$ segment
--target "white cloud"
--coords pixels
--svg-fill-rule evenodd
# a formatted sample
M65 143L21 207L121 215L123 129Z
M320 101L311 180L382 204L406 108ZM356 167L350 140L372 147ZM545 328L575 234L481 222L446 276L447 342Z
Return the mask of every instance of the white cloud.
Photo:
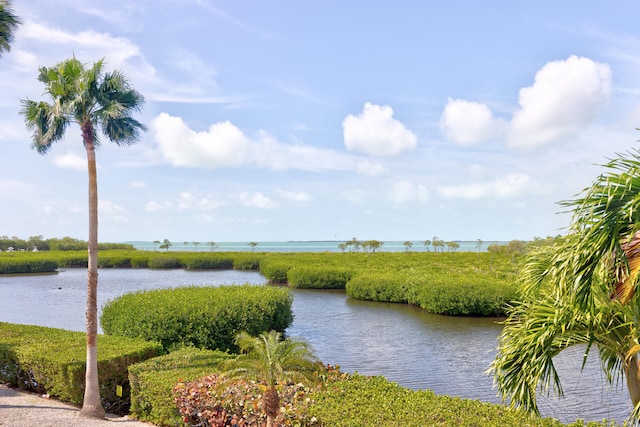
M219 200L209 195L200 196L187 192L181 192L175 201L150 201L145 204L144 210L148 212L167 211L198 211L202 212L211 211L227 204L225 201Z
M380 106L370 103L366 103L361 114L357 116L349 115L343 120L343 131L345 146L349 151L357 151L378 156L391 156L416 147L417 139L414 133L409 130L399 121L393 118L393 109L389 106Z
M278 207L277 203L273 201L268 197L259 192L254 193L244 192L240 192L238 195L241 204L246 207L254 207L264 209L272 209Z
M130 187L133 188L144 188L146 187L146 183L143 181L133 181L130 183Z
M371 162L367 160L357 161L357 173L367 176L377 176L382 174L386 172L386 168L382 164L375 162Z
M532 86L523 88L519 92L520 109L514 113L508 138L508 144L518 147L533 147L549 143L570 135L582 128L593 119L609 99L611 90L611 70L609 66L583 57L571 56L567 60L550 62L537 72Z
M146 203L144 207L144 211L149 212L156 212L161 210L165 207L164 206L163 204L155 201L150 201Z
M491 110L484 104L449 98L440 119L440 127L447 139L462 145L471 145L486 141L497 135L501 127L501 123L493 117Z
M60 155L53 158L53 164L61 168L83 171L87 171L87 159L73 153L66 153L68 154Z
M129 218L125 216L126 211L123 207L112 202L108 200L101 199L99 202L99 209L98 211L101 218L106 217L116 221L118 223L126 223L130 222Z
M311 198L307 193L303 192L298 192L286 190L278 189L277 188L276 192L281 198L293 201L302 202L309 201Z
M414 184L407 181L400 181L393 183L389 196L394 203L404 203L413 201L424 202L428 200L429 193L427 188L423 185L419 184Z
M162 113L153 120L152 125L156 141L159 145L163 156L168 162L176 166L192 166L210 168L241 165L245 161L249 148L249 141L244 135L241 130L227 121L211 125L208 131L198 132L191 130L181 118Z
M165 160L175 166L208 168L235 167L247 165L275 169L328 170L349 170L355 168L354 161L343 154L335 151L300 144L290 145L283 144L264 131L258 132L257 138L253 140L249 138L237 127L228 121L214 124L207 131L195 132L180 118L162 112L152 121L152 128L161 153Z
M68 32L43 24L26 19L16 35L16 40L20 39L26 42L31 42L42 44L62 46L66 49L72 47L75 55L83 61L95 61L102 58L108 58L108 67L121 69L127 61L133 58L142 58L139 47L127 39L120 37L115 37L108 33L103 33L91 30L76 33ZM141 76L146 74L147 78L155 71L146 61L136 61L135 69L139 71ZM20 56L24 67L26 59L31 63L29 69L37 70L38 65L43 65L35 61L42 61L42 58L35 58L30 55Z
M528 175L521 173L513 173L491 181L471 183L459 185L449 185L440 187L438 191L443 197L451 199L478 199L488 197L508 198L520 194L525 191L530 179Z

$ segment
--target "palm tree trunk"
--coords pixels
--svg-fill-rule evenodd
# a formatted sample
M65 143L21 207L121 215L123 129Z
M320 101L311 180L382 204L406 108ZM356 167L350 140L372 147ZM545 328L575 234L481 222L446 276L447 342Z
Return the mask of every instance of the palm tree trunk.
M278 392L275 386L268 386L262 399L263 409L267 416L267 423L266 427L274 427L275 423L275 418L278 413L280 404L280 400Z
M87 294L86 325L87 329L86 342L87 347L86 360L85 390L83 404L79 415L90 418L105 418L105 412L101 403L98 380L97 347L97 296L98 274L97 266L98 256L98 205L95 148L93 138L93 128L90 121L86 120L81 126L87 155L88 165L89 221L88 262L88 283Z
M635 354L625 362L624 368L628 391L634 407L640 403L640 372L638 364L638 359L636 354Z

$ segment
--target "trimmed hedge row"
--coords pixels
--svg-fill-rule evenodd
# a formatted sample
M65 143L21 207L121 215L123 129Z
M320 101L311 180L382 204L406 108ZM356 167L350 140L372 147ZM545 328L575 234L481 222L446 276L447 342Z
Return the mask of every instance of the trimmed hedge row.
M13 386L48 394L62 401L80 405L83 401L85 381L86 337L85 333L38 326L12 324L0 322L0 382L7 383ZM129 405L129 392L128 369L129 365L163 354L163 348L157 343L130 338L98 335L98 363L100 390L104 408L111 412L127 414ZM121 397L116 395L116 385L121 385L124 393Z
M100 321L105 334L144 338L160 342L168 351L183 346L192 346L205 349L238 350L233 341L237 333L245 331L252 335L271 330L283 331L293 322L293 315L291 310L292 298L288 289L264 286L244 285L234 285L217 287L189 287L155 290L126 294L114 299L103 306Z
M497 316L503 315L508 304L517 298L517 285L513 282L506 283L491 277L478 277L456 274L440 275L436 277L429 276L421 278L414 277L415 297L409 299L408 303L416 305L429 312L449 315L466 316L470 315Z
M183 268L196 270L203 269L221 269L258 270L264 255L260 253L248 253L240 252L222 253L200 252L154 252L114 249L112 250L100 250L98 258L98 268L155 268L159 269L174 268ZM79 251L14 252L0 252L0 274L15 274L46 271L53 271L57 268L64 268L87 267L87 250ZM46 270L35 270L35 266L45 261ZM2 268L6 264L6 271Z
M347 268L341 267L330 267L320 268L313 266L298 266L290 268L287 272L287 283L293 288L324 289L344 289L346 284L352 278L353 271Z
M346 287L346 293L350 296L357 299L380 302L407 303L414 288L414 287L408 284L407 274L395 272L388 272L386 273L365 273L357 275L347 282Z
M191 348L184 348L174 352L133 365L129 367L129 379L131 386L131 405L130 412L135 418L161 426L183 426L182 418L173 398L172 389L178 382L195 380L217 371L216 368L220 362L234 356L220 351L202 350Z
M565 426L560 421L550 418L541 418L510 409L503 405L494 404L448 396L438 395L429 390L420 390L416 391L404 388L381 377L367 377L357 374L343 374L335 380L327 382L325 390L313 394L314 403L308 408L307 415L318 420L320 426L333 427L395 427L399 426L484 427L523 426L532 427L558 427ZM614 422L584 422L579 420L568 426L577 427L615 426Z
M324 384L318 389L305 392L305 405L302 411L295 412L295 408L287 407L299 427L395 427L399 426L478 427L526 426L531 427L561 427L566 425L552 418L541 418L510 409L503 405L434 394L431 390L410 390L379 376L368 377L357 373L349 374L332 368L322 379ZM205 405L211 400L207 393L205 376L221 374L217 367L220 362L232 356L225 353L190 349L175 352L130 366L131 394L131 414L138 419L162 426L185 426L172 396L172 391L176 383L198 381L189 391L191 401L204 405L202 409L213 409ZM240 387L234 387L230 381L231 387L219 397L229 406L233 406L232 401L238 399L237 391ZM615 422L584 422L579 420L567 426L572 427L598 427L615 426ZM259 392L253 392L249 395L241 394L243 401L236 404L247 404L259 398ZM242 385L242 378L237 382Z
M35 260L23 261L8 259L0 259L0 274L13 274L36 273L54 272L58 268L58 264L54 261L40 260Z

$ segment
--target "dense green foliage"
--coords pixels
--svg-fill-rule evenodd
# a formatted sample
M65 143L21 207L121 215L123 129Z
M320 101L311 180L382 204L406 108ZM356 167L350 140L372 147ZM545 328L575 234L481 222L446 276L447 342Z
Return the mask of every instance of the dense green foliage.
M454 315L505 315L506 305L516 297L516 281L520 255L512 251L444 253L422 252L391 253L387 252L365 253L315 253L183 252L160 252L125 250L101 251L98 263L100 268L184 268L196 270L207 269L228 269L259 270L270 283L287 283L292 287L322 289L346 289L347 294L354 298L373 301L409 303L434 313ZM60 268L87 267L87 250L28 253L0 253L0 275L3 271L3 263L7 263L7 273L32 272L32 262L44 260L55 262ZM54 264L46 264L52 271Z
M521 427L559 427L564 425L555 419L532 417L525 413L509 409L506 406L447 396L439 396L429 390L414 391L404 388L381 377L367 377L356 374L341 374L328 379L325 389L313 394L313 404L307 410L307 420L317 419L319 425L325 427L395 427L400 426L477 427ZM605 426L614 424L577 421L570 426Z
M183 426L182 417L174 401L172 391L177 382L192 381L198 379L217 371L217 367L220 362L234 356L219 351L203 350L191 348L184 348L165 355L144 361L129 367L129 376L131 387L131 403L130 412L135 418L161 426Z
M287 273L287 281L289 285L294 288L327 289L344 289L347 283L354 273L348 268L338 267L308 266L304 265L290 268Z
M56 238L45 238L40 235L38 236L31 236L27 239L22 239L15 236L11 237L5 236L0 236L0 251L6 251L10 250L15 251L50 251L87 250L88 242L70 237ZM121 243L99 243L99 250L106 250L115 249L134 250L133 245Z
M54 261L40 260L33 259L25 260L6 258L0 258L0 274L17 274L36 273L53 272L58 268L58 264Z
M496 404L438 395L429 390L409 390L378 376L374 377L343 373L333 368L325 375L320 376L323 383L318 387L282 387L282 407L286 408L280 419L284 424L308 427L367 427L428 426L451 427L465 426L502 427L560 427L565 425L555 419L537 417ZM264 390L242 379L232 380L220 377L219 363L230 356L223 353L188 349L183 349L130 367L132 405L130 414L142 420L152 422L160 426L184 426L178 405L192 426L199 421L195 414L202 413L200 420L219 415L224 409L228 415L236 413L248 420L259 419L259 400ZM574 427L594 427L615 426L613 422L583 422L579 420L568 425ZM170 391L175 387L175 404Z
M288 282L290 286L304 288L345 288L348 295L354 298L374 301L407 303L419 306L427 311L440 314L493 316L505 314L507 304L515 298L517 293L516 280L518 268L518 257L510 253L436 253L426 252L382 253L297 253L289 254L271 253L265 254L260 267L262 274L270 281L276 283Z
M84 400L86 337L84 333L37 326L9 324L0 322L0 382L50 395L60 400L78 405ZM126 413L128 409L129 395L128 366L135 363L160 355L163 351L159 344L138 339L99 335L98 342L100 349L98 362L100 387L104 407L111 412ZM116 385L122 386L123 392L122 398L116 395Z
M158 341L167 349L175 349L185 345L204 349L237 350L234 341L235 337L241 330L256 335L264 331L272 330L283 331L294 321L291 309L292 297L287 289L265 286L235 285L216 287L188 287L140 292L122 295L104 305L100 319L101 325L106 334L141 338Z

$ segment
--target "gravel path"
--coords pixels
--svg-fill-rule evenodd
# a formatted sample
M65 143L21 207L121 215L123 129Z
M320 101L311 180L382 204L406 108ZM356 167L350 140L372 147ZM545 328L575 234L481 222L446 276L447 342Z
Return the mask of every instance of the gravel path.
M103 427L109 426L113 427L117 424L123 427L152 427L153 424L146 423L108 413L106 420L91 420L78 417L79 408L53 399L44 398L37 394L20 391L0 385L0 426L7 427Z

